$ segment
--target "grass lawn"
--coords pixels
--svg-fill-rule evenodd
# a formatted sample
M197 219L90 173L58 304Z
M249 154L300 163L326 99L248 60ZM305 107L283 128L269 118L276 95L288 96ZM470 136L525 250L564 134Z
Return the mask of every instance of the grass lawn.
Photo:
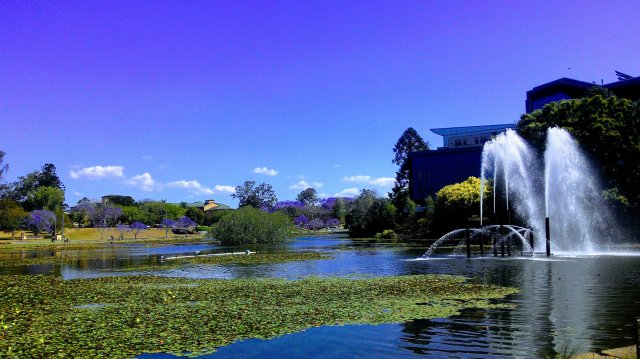
M47 238L45 239L42 235L35 237L32 232L26 231L27 239L23 241L19 239L22 232L16 232L16 237L12 241L10 232L0 232L0 248L5 246L16 247L44 247L59 248L66 247L79 249L78 246L85 247L98 246L105 245L110 243L110 237L113 236L116 243L149 242L154 243L168 241L172 242L179 241L192 241L201 240L205 237L199 234L187 235L177 235L169 231L165 238L165 229L152 228L139 231L136 240L134 232L124 232L124 240L118 240L120 233L114 228L65 228L64 234L69 240L68 244L61 241L52 242Z

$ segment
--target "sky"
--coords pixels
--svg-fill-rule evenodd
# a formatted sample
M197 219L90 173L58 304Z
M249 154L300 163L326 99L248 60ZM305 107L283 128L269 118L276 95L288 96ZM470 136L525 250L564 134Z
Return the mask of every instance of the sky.
M271 184L279 200L293 200L301 190L313 186L322 197L353 196L366 187L384 196L392 186L397 166L392 163L392 148L404 130L412 126L434 148L442 145L442 138L429 131L433 128L517 122L525 108L526 90L563 77L606 83L617 81L614 70L640 77L640 1L127 1L0 1L0 8L0 147L11 170L4 180L10 182L51 162L66 187L66 203L72 205L82 198L98 199L103 195L114 194L179 203L211 199L236 207L232 189L247 180Z

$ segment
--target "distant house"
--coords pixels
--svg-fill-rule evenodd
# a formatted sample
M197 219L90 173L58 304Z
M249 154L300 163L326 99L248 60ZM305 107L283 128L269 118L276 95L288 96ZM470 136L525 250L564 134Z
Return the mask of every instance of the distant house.
M211 218L209 217L216 213L220 213L226 211L230 211L234 209L224 204L218 203L213 200L205 200L203 208L204 213L206 218Z
M188 203L182 203L181 205L187 208L193 207L199 209L203 211L206 219L206 222L210 222L211 218L217 215L219 215L227 211L232 211L232 208L224 204L218 203L215 200L209 199L202 202L203 201Z

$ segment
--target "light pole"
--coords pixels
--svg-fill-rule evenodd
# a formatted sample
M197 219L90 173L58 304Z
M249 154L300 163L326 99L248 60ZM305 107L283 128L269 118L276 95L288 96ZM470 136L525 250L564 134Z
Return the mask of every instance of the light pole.
M64 243L64 219L65 213L63 207L61 207L61 238L63 241Z
M163 209L164 215L164 220L162 224L165 228L165 239L169 238L168 237L167 220L167 210L165 209Z

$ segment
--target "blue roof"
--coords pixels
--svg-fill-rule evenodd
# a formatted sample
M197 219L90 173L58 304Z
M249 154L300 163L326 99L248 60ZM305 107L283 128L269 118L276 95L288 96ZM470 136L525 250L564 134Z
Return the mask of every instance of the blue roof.
M455 135L468 134L498 130L505 130L509 128L512 128L516 125L512 124L497 124L493 125L470 126L460 127L438 128L431 129L433 133L443 136L450 136Z

